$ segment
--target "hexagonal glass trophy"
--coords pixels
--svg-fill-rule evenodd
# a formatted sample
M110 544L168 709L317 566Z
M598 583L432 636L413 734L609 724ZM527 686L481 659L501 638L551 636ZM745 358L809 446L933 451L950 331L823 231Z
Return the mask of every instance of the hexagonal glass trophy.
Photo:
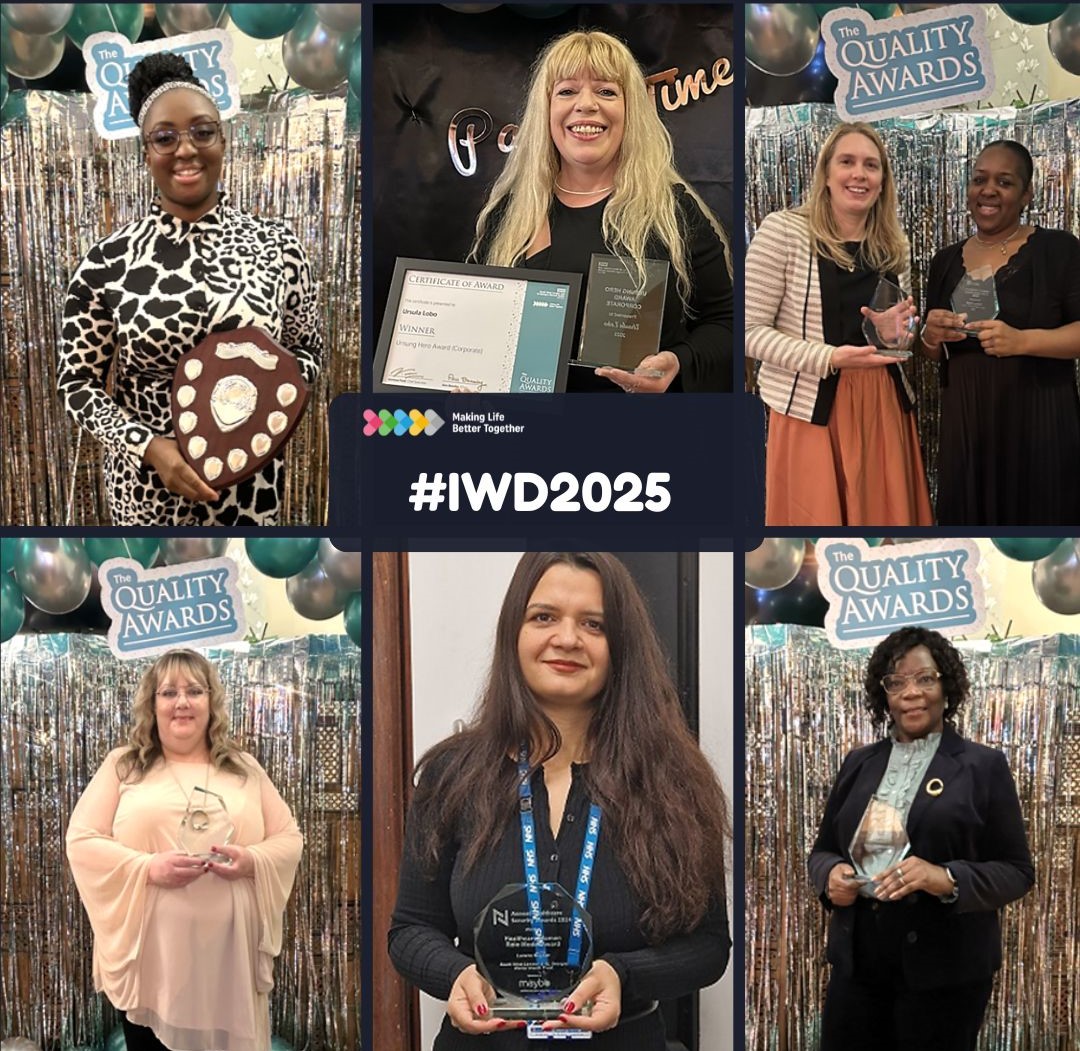
M882 277L868 306L871 313L863 318L862 331L869 344L874 346L879 354L899 358L909 358L912 354L911 348L915 333L915 321L906 304L910 294L886 277Z
M189 797L188 805L180 824L178 842L186 854L211 861L227 863L231 860L226 855L213 851L212 846L229 846L235 834L235 829L222 796L205 788L196 786Z
M871 799L856 830L850 845L849 852L857 873L856 882L866 883L901 861L908 853L911 846L902 815L892 804L875 797Z
M951 307L954 313L965 314L967 321L992 320L998 316L999 308L994 273L988 265L965 273L951 295ZM974 332L964 328L965 334L974 336Z
M556 1019L563 1011L563 1003L592 964L593 946L591 917L562 886L556 883L542 883L539 888L541 939L530 914L528 891L525 884L506 884L479 913L474 924L474 949L478 969L496 991L496 1001L489 1006L493 1017L520 1019ZM580 952L574 953L576 924L580 941Z

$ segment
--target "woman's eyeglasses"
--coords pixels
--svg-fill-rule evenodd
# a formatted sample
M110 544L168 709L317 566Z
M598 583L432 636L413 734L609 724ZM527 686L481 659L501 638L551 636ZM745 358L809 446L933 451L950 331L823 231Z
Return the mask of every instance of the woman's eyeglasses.
M205 697L207 692L204 688L196 686L183 690L178 690L174 688L168 688L157 691L157 696L171 703L176 701L182 694L186 696L189 701L195 701L200 700Z
M918 689L925 692L935 687L941 678L941 673L937 671L921 671L907 675L897 674L886 675L880 681L887 694L894 694L902 692L909 682L913 681Z
M169 128L156 129L145 137L145 141L160 155L168 155L177 151L182 136L186 136L195 148L202 150L211 147L218 141L220 134L220 125L216 122L207 122L194 125L185 131Z

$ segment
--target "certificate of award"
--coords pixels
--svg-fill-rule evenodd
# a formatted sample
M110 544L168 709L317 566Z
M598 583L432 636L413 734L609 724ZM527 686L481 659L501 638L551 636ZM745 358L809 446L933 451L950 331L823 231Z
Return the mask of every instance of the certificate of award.
M999 307L993 270L987 266L965 273L952 293L951 306L954 313L965 314L968 321L992 320L998 316ZM968 335L973 335L973 331L965 330Z
M247 327L213 333L179 359L171 390L173 430L182 456L198 475L215 489L233 485L257 472L269 460L276 456L299 422L307 403L308 391L295 356L257 327Z
M611 255L593 254L587 284L584 317L579 345L571 363L591 367L611 366L633 371L644 358L658 352L669 268L669 262L644 259L644 286L633 262Z
M580 285L580 275L398 258L375 359L374 386L378 392L403 388L494 393L543 393L564 390Z

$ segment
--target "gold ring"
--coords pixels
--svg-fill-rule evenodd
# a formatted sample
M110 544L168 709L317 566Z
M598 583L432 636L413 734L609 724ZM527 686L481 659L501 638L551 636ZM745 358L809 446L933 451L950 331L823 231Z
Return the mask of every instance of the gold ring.
M943 781L939 778L936 777L929 780L926 785L926 792L930 795L935 797L940 795L943 791L944 785Z

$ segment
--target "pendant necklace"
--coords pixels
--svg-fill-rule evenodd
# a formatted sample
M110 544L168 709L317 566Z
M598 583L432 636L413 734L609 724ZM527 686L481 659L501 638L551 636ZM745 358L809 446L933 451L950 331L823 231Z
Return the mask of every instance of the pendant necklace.
M614 187L610 186L589 191L576 191L568 189L560 185L556 179L554 186L560 191L569 195L582 196L592 196L610 192Z
M1007 246L1010 241L1017 236L1023 224L1021 222L1012 233L1002 240L990 242L982 240L977 233L973 237L979 245L986 248L999 247L1002 255L1004 256L1008 254Z

